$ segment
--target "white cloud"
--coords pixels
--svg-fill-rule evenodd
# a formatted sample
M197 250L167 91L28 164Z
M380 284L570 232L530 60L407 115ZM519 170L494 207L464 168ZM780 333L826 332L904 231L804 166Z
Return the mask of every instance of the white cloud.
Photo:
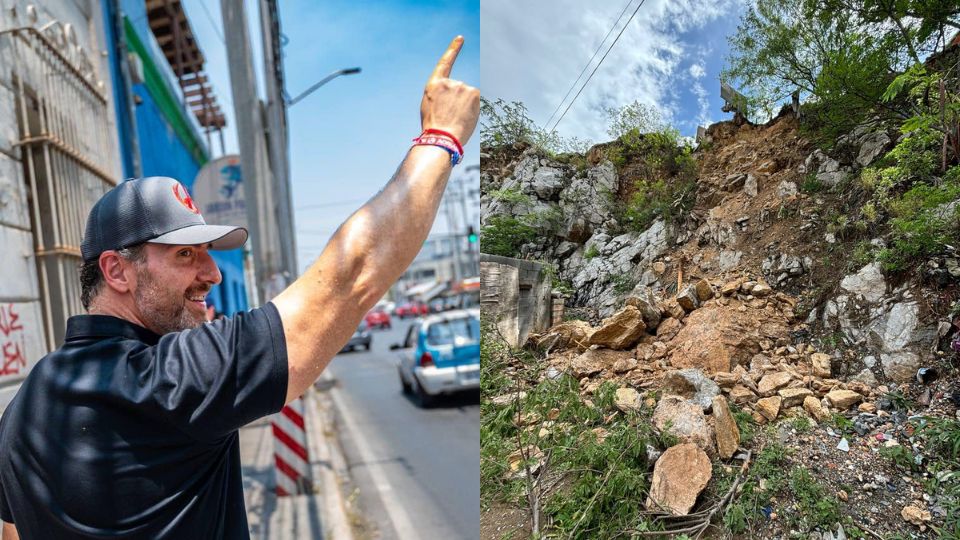
M523 102L535 121L543 126L623 8L623 4L569 0L529 0L521 3L504 0L484 0L481 4L481 88L484 96ZM735 0L704 2L689 0L646 0L611 52L557 129L561 135L591 139L595 141L608 140L604 108L617 107L637 101L656 107L667 121L675 121L680 109L681 90L692 89L698 98L699 117L707 118L706 92L700 81L706 74L700 48L681 40L681 33L703 31L710 22L730 14ZM576 93L636 6L635 0L569 97ZM702 59L686 67L696 55Z

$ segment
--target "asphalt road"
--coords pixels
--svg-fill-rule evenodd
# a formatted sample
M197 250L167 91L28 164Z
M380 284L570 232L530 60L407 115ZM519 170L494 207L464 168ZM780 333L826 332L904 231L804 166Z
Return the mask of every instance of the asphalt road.
M479 391L444 397L433 407L425 410L418 407L412 398L402 393L396 367L398 362L395 352L389 350L390 343L400 343L413 319L403 321L394 317L392 330L374 330L371 350L340 353L332 362L327 371L334 379L334 386L330 390L337 412L340 437L351 474L359 490L360 505L366 520L375 526L379 538L394 539L477 538L479 527L480 488L479 483Z

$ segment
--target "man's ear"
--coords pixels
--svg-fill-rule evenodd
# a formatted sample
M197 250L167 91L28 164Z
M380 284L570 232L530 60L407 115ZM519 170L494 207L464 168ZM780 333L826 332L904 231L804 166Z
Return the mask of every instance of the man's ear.
M125 293L131 291L136 284L136 275L133 268L134 263L123 258L116 251L108 250L101 254L98 262L101 272L108 287L119 293Z

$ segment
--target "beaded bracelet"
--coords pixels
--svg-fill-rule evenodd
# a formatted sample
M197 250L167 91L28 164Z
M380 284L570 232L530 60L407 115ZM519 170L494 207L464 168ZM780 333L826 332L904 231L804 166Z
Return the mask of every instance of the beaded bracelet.
M421 135L413 140L414 146L425 145L438 146L448 151L451 155L451 164L455 166L461 162L463 157L463 149L459 141L451 134L445 131L436 129L425 129Z

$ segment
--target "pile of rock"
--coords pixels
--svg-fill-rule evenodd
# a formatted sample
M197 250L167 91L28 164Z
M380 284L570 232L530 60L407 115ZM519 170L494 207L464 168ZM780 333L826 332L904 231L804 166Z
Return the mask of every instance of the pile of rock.
M873 402L879 396L867 382L833 379L832 357L804 343L792 345L790 335L796 301L787 295L776 292L762 280L744 277L716 286L702 279L681 288L673 298L662 299L641 286L627 298L623 307L595 328L585 321L569 321L556 325L544 334L530 338L538 347L550 349L555 368L563 369L580 380L582 393L591 394L604 381L617 381L616 406L627 414L653 408L652 426L677 442L655 461L652 491L647 502L648 509L685 516L711 476L711 459L731 459L738 451L741 436L729 404L733 402L762 425L783 416L808 415L818 422L857 406L863 412L876 412ZM660 401L644 397L637 389L660 389Z

